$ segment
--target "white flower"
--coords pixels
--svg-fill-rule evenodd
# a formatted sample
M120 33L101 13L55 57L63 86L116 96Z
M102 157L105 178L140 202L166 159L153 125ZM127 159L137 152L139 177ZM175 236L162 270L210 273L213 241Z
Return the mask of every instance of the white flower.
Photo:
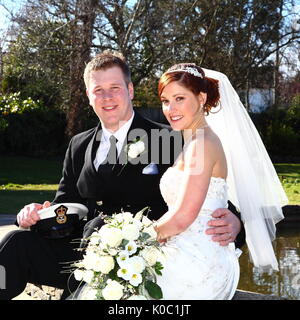
M144 281L152 279L151 267L160 259L159 255L160 251L155 246L151 246L142 234L147 233L151 236L149 240L155 240L157 236L153 222L141 214L148 208L146 207L134 216L131 212L124 212L114 215L106 220L107 223L97 232L92 233L89 244L87 247L82 260L73 264L77 268L74 272L74 276L77 281L84 281L87 283L82 292L83 299L93 300L98 298L102 298L106 300L119 300L125 297L129 300L147 300L147 295ZM139 294L134 295L132 285Z
M124 212L117 214L114 216L114 220L115 219L119 222L131 222L133 219L133 214L129 212Z
M123 222L123 214L121 213L117 213L119 214L116 214L113 216L115 220L119 222Z
M91 250L87 250L86 253L86 255L84 255L84 258L82 262L85 269L89 270L93 270L96 264L97 264L98 256L96 253Z
M106 286L102 291L102 295L105 300L119 300L121 299L123 295L123 291L124 287L118 282L114 280L109 279Z
M141 274L138 273L134 273L129 281L130 284L134 286L138 286L142 281L142 277Z
M105 255L100 255L90 250L87 250L83 260L83 264L84 268L88 270L92 270L96 272L101 272L105 274L109 273L114 267L114 260L111 256Z
M122 215L123 215L123 219L125 223L127 222L131 222L133 219L133 214L129 212L123 212Z
M100 241L100 242L95 245L94 245L91 243L90 243L88 248L86 249L90 248L93 249L97 248L99 252L100 251L103 252L107 252L110 247L107 244L103 243Z
M74 271L74 276L77 281L79 281L83 280L84 272L83 270L77 269Z
M108 226L109 225L106 225L102 226L99 232L101 240L103 243L108 245L111 247L115 247L119 246L123 239L121 230L117 228Z
M138 141L134 143L131 143L128 148L128 157L132 159L133 159L139 156L145 149L145 145L143 141Z
M98 292L97 290L88 286L83 289L83 293L80 297L81 300L96 300L97 296L96 298Z
M99 244L100 238L100 236L98 232L93 232L91 235L90 243L91 245L95 245Z
M146 261L150 266L152 266L157 262L160 255L160 253L158 249L154 247L150 247L143 249L140 253L141 255Z
M141 295L133 295L126 300L147 300L147 298L145 296Z
M131 224L124 224L123 228L122 229L122 234L123 238L130 241L131 240L136 240L138 239L140 234L139 231L139 226L137 224L133 223Z
M84 270L83 278L82 280L87 283L90 284L92 281L94 277L94 272L91 270L86 270L85 272Z
M138 256L134 256L130 258L129 258L128 262L130 265L134 273L142 273L145 268L145 262L143 258Z
M134 144L137 149L138 150L139 154L143 152L145 149L145 145L143 141L140 140L138 141Z
M129 258L129 254L128 251L122 251L118 254L117 261L120 266L121 266L127 262Z
M139 155L138 150L133 146L135 145L130 145L128 151L128 157L132 159L134 159Z
M104 256L100 256L97 262L96 268L94 268L94 271L99 272L106 274L107 274L113 269L115 265L113 257L112 257L108 255Z
M155 240L157 237L157 232L155 230L153 225L151 225L143 229L143 232L148 233L150 236L150 240Z
M133 241L129 241L127 245L126 244L125 249L129 254L130 255L131 255L135 253L136 253L137 249L137 246L135 242Z
M118 277L119 277L125 280L130 280L132 278L132 274L133 274L131 266L128 264L123 264L121 268L119 269L117 273Z
M143 227L143 226L142 222L136 219L134 219L133 221L133 225L134 223L139 229L140 231Z
M116 256L118 254L118 250L117 250L113 248L108 248L107 250L109 254L109 255L114 256Z

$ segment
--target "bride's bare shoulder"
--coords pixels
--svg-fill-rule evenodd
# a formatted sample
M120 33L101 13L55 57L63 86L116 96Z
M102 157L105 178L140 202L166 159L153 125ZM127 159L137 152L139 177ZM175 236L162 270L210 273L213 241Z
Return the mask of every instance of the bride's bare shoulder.
M199 149L206 153L207 152L213 152L213 153L219 150L222 150L222 145L221 141L214 131L209 128L205 129L207 130L203 130L199 133L195 135L187 147L191 150Z
M217 134L211 129L209 128L210 129L206 131L204 135L204 139L206 144L210 146L211 148L215 148L216 150L223 149L221 141Z

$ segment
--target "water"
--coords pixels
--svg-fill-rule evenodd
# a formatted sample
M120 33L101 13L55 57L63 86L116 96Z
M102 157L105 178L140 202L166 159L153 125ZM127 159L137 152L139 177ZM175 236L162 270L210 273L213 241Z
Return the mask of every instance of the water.
M279 272L273 271L267 273L263 273L252 265L249 261L249 257L247 247L243 247L243 253L240 257L240 262L241 274L238 289L284 297L290 300L300 300L300 228L295 229L286 229L277 232L277 239L273 242L275 251L279 264Z

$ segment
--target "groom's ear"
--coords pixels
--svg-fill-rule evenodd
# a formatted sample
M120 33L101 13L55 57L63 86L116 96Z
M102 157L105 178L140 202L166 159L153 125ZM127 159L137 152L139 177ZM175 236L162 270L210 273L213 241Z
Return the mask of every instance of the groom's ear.
M206 103L207 99L207 93L201 92L200 92L198 96L198 99L201 105L204 105Z
M131 99L132 101L134 97L134 87L132 82L131 81L128 85L128 89L129 95Z

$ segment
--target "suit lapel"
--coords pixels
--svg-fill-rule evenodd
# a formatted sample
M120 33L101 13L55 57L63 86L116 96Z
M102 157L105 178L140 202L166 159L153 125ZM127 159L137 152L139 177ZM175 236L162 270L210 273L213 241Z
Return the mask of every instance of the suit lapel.
M143 134L144 136L146 131L146 136L141 139L142 140L143 140L146 146L148 145L149 137L147 136L151 133L149 133L146 127L145 122L141 116L136 112L135 113L134 118L130 127L118 158L118 162L113 168L113 173L117 175L119 175L126 170L127 172L128 166L132 165L130 164L128 160L128 155L127 151L128 145L136 141L134 140L136 139L132 139L130 132L134 130L140 130ZM148 148L143 152L148 152Z
M85 155L85 169L94 174L95 172L96 174L96 170L94 166L94 161L96 154L98 148L101 142L101 137L102 133L101 128L101 123L99 123L95 132L90 142L87 147Z
M99 123L92 138L91 139L87 147L85 152L84 163L80 174L77 182L77 186L79 190L80 194L82 194L88 197L93 197L95 194L98 188L97 184L95 182L95 175L97 175L97 172L95 168L93 163L97 149L98 149L101 139L101 123Z

